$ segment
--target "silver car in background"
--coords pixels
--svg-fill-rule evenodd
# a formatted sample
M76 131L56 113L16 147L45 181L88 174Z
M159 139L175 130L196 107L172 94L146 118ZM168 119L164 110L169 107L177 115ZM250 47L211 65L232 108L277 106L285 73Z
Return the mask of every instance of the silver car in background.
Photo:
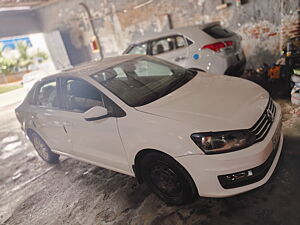
M165 32L159 33L151 37L147 37L132 44L124 51L124 54L137 54L152 55L161 58L189 69L199 69L204 71L213 73L240 76L245 69L246 59L240 43L241 39L239 35L222 27L219 22L215 22L203 25L197 25L170 30Z

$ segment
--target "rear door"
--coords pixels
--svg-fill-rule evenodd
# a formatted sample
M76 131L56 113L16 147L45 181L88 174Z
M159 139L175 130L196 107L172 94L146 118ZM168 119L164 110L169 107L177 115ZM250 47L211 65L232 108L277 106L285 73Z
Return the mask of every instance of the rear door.
M59 83L59 79L50 79L43 82L37 85L34 96L33 104L31 107L33 124L38 134L42 136L45 140L51 149L68 153L72 150L71 146L70 141L64 127L65 123L64 118L64 111L61 110L60 105Z
M151 41L150 44L150 54L168 61L179 65L185 67L188 54L187 45L186 41L184 37L180 35L173 35L171 36L165 37Z

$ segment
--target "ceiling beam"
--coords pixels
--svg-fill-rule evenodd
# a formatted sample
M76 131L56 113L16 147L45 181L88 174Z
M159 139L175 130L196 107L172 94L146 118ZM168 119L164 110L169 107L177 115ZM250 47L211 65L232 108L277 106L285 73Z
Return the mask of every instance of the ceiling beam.
M4 8L17 7L22 7L27 6L32 7L49 2L49 0L0 0L0 8Z

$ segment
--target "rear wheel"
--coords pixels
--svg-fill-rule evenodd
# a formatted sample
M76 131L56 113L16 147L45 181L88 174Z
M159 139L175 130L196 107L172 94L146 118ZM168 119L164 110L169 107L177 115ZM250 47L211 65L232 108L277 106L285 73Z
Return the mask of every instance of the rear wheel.
M57 163L59 158L59 155L55 153L54 154L45 142L38 134L34 133L32 133L30 137L30 139L36 150L40 156L43 160L49 163Z
M163 154L157 153L148 153L142 160L141 165L141 174L143 179L150 189L161 199L166 203L172 205L180 205L191 202L193 200L198 196L197 190L194 183L192 179L188 173L179 163L169 156Z

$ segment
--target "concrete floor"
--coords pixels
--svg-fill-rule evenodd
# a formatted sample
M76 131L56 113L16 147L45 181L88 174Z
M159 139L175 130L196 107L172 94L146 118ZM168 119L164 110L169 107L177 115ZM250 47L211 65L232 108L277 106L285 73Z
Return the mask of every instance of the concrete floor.
M220 225L224 224L237 225L299 225L300 221L300 175L300 117L290 113L293 109L286 101L281 101L284 113L283 122L285 137L283 152L275 172L267 184L253 191L230 198L222 199L201 198L192 204L180 207L170 207L166 205L150 192L145 185L139 185L134 178L67 158L62 158L60 164L52 166L45 163L38 157L32 146L24 137L14 116L13 110L15 105L0 109L0 224L14 225L19 224L37 225L48 224L79 224L90 225L123 224L184 225L200 224L205 225Z

